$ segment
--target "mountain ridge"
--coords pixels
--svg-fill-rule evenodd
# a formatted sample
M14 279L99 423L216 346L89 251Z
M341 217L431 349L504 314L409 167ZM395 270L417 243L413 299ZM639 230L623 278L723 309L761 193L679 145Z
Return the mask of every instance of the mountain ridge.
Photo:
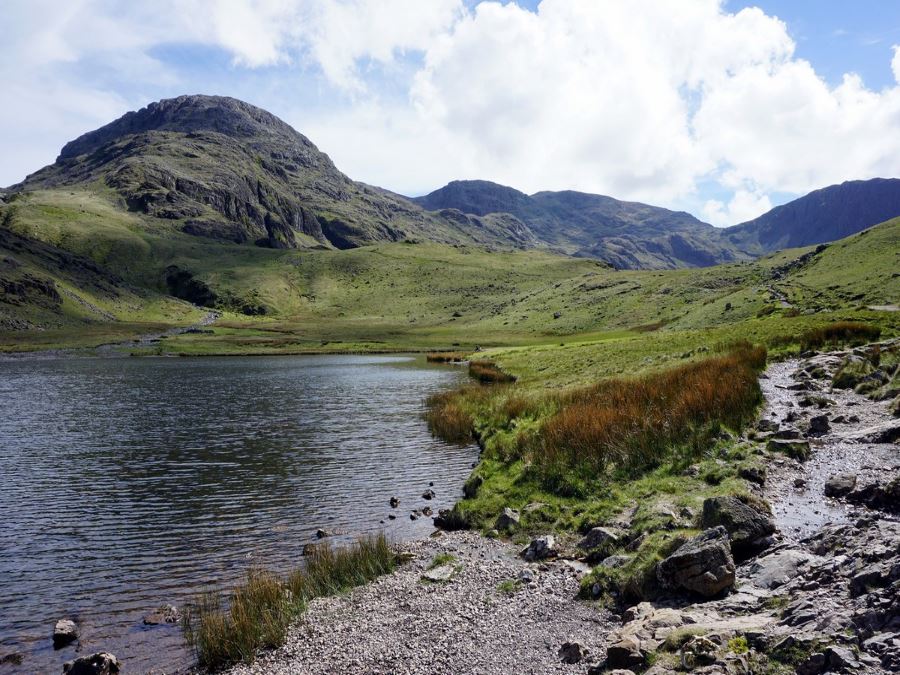
M821 243L837 239L900 214L900 179L853 181L820 189L745 223L727 229L716 228L685 212L578 191L540 191L531 195L485 180L454 181L426 195L410 198L348 178L308 138L271 113L235 98L192 94L152 103L64 144L56 161L9 188L13 192L92 186L113 191L121 201L123 209L148 216L156 223L195 237L272 248L351 248L385 242L420 241L498 249L541 249L577 257L597 258L619 269L659 269L706 266L749 259L785 247Z

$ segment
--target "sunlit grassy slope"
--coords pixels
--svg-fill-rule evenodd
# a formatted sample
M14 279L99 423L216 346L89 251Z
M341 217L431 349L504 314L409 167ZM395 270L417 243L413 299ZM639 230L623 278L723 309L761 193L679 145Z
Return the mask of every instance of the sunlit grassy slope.
M35 275L48 277L114 317L64 305L58 313L26 303L15 306L0 303L0 310L52 331L7 331L0 334L0 349L45 347L48 332L59 342L91 343L91 334L123 332L121 322L146 321L176 325L189 323L202 314L167 296L166 269L174 264L215 290L223 316L210 334L188 334L165 340L165 350L175 353L287 353L311 351L495 347L494 356L524 379L558 383L587 381L599 374L638 369L682 356L706 343L738 336L763 339L840 318L874 320L896 328L896 313L865 309L900 301L900 280L892 270L900 268L900 219L883 224L803 258L814 249L786 251L755 262L700 269L665 271L615 271L593 260L568 258L539 252L504 252L434 244L393 243L348 250L277 250L220 242L181 233L179 222L145 218L125 210L108 189L44 190L20 197L0 214L7 228L29 238L84 256L120 278L117 300L104 297L89 281L70 279L39 256L3 251L9 257L23 259ZM264 307L264 316L247 316L237 311L245 304Z

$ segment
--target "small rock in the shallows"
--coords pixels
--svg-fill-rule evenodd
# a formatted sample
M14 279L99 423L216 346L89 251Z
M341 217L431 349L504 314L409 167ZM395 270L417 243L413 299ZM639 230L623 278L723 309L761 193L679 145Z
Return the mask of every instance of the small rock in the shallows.
M77 639L77 627L74 621L67 619L61 619L54 625L53 638L54 648L59 649L69 644Z
M433 499L436 495L434 491L431 489L429 489L424 492L423 491L422 498L428 500L429 500Z
M143 625L174 624L180 622L180 615L177 607L171 604L164 604L143 618Z
M400 503L400 499L398 497L394 496L390 498L389 503L392 508L396 508L398 507Z
M72 661L66 662L63 667L63 673L66 675L115 675L119 673L121 665L115 655L105 652L101 652L87 656L81 657Z

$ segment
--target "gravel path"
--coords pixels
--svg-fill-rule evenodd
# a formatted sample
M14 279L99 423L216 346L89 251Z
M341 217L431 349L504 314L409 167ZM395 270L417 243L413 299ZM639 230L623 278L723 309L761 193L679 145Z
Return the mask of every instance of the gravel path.
M603 645L608 634L618 623L611 614L576 599L578 584L575 571L562 561L544 565L526 564L509 544L466 532L455 532L409 544L405 548L417 557L394 573L342 597L318 599L312 602L302 621L295 625L284 647L260 658L253 665L236 667L229 672L233 675L272 673L425 674L585 673L589 665L601 662L604 657ZM448 582L423 582L422 575L437 554L454 554L456 571ZM557 652L565 641L576 641L590 650L586 659L573 665L563 663ZM517 582L515 590L508 593L497 589L503 581L515 579L527 568L535 577L530 583Z
M833 475L847 473L857 476L860 484L888 480L900 470L900 454L896 444L860 442L857 438L864 429L893 420L886 403L873 401L850 390L831 389L830 380L820 381L798 378L799 369L806 361L792 359L770 366L760 384L767 402L762 417L782 423L791 413L797 418L791 425L801 428L814 416L825 414L830 418L830 430L820 436L808 438L814 454L808 462L801 463L785 458L776 458L769 467L769 476L764 495L772 506L777 526L784 535L795 540L811 534L826 524L846 523L852 520L857 509L839 500L824 497L824 483ZM832 403L824 409L800 407L800 400L808 396L822 396ZM832 370L841 359L826 354L818 357L817 362L830 363ZM809 389L796 392L789 387L804 381ZM852 418L854 422L834 420Z

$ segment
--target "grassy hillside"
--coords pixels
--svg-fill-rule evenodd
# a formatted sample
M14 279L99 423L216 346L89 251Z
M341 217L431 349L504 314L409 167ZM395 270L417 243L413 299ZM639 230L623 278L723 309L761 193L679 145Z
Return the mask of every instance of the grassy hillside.
M172 285L172 269L211 294L201 301L224 313L211 334L190 334L167 339L165 348L176 353L282 353L310 351L497 347L495 356L526 379L555 373L560 383L591 378L601 370L630 369L661 354L680 355L711 341L739 335L764 339L830 321L837 315L895 324L894 313L866 309L898 303L900 281L893 271L898 268L900 220L891 221L823 249L788 250L758 261L691 270L617 271L593 260L568 258L535 251L499 252L458 245L392 243L347 250L275 250L212 240L184 234L177 224L123 210L115 192L95 184L88 188L44 190L22 195L0 210L6 229L24 238L91 260L120 299L98 292L90 281L64 277L47 256L34 252L23 262L107 313L66 305L50 307L37 302L2 307L6 316L40 328L71 331L76 340L110 321L146 320L177 325L195 320L200 313L167 295L186 291ZM44 346L31 332L6 331L0 337L4 349Z

